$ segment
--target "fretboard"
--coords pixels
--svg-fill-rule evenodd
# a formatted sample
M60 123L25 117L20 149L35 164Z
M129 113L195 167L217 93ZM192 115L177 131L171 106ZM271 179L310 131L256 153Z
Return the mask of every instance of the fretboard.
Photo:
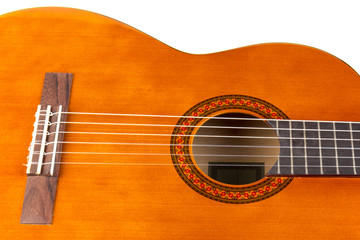
M280 155L276 163L269 172L268 175L273 176L283 175L304 176L356 176L360 174L360 123L346 122L312 121L305 121L276 120L268 122L276 130L280 143Z

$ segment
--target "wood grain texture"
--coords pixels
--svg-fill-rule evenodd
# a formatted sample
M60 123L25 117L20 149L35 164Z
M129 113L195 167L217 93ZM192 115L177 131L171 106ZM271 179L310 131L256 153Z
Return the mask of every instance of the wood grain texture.
M55 200L56 191L57 183L57 177L43 176L28 176L26 184L25 194L23 206L22 210L21 221L19 221L23 224L52 224L52 219Z
M54 107L61 105L64 107L64 111L67 111L68 106L70 98L70 93L72 84L73 74L71 73L46 73L45 76L44 83L42 91L41 102L40 104L45 106L50 105Z
M262 44L207 55L193 55L177 51L126 25L99 15L79 10L59 8L38 8L11 13L0 16L0 98L1 102L0 133L1 168L0 181L0 210L2 217L0 224L0 234L3 239L117 239L232 239L236 238L273 239L360 239L360 216L356 214L360 207L359 179L326 179L297 178L284 190L269 199L255 203L242 205L224 204L205 198L191 189L180 179L173 166L121 166L65 165L61 167L52 226L35 226L19 224L26 179L25 170L22 164L26 162L27 149L31 139L33 115L41 97L43 72L73 72L77 78L73 82L69 111L132 113L181 115L197 103L215 96L230 94L241 94L261 98L275 105L293 119L360 121L359 105L360 85L358 74L343 62L328 53L308 47L290 44ZM62 161L93 162L150 162L171 164L170 156L135 158L73 156L63 154ZM98 151L121 151L122 147L110 146L95 146ZM153 152L169 152L169 147L147 148L142 151ZM97 119L88 116L80 119L87 121L119 121L115 118ZM87 149L83 146L64 145L64 151ZM142 122L147 120L125 118L121 121ZM107 139L107 141L134 140L126 138ZM170 142L169 137L151 141ZM178 119L168 119L168 124L175 124ZM149 132L156 130L139 128L138 131ZM78 137L69 135L64 138L70 140ZM172 133L170 129L164 129L162 133ZM134 147L127 147L126 151L135 151ZM85 136L81 140L95 140ZM67 120L77 120L74 115ZM86 125L81 130L91 130ZM67 129L78 129L73 125Z
M65 134L60 134L58 134L57 152L55 160L54 171L52 175L51 172L52 154L45 155L42 162L43 164L40 174L36 174L37 164L32 165L28 174L20 223L25 224L51 224L52 220L57 184L57 180L59 173L61 159L62 143ZM54 113L58 112L60 104L62 107L62 111L65 112L68 110L68 105L70 97L70 93L72 82L73 74L69 73L46 73L45 76L41 99L41 104L43 110L49 105L51 106L51 112ZM55 141L55 134L48 135L45 143L50 143ZM45 153L51 153L54 149L54 144L46 145ZM46 132L52 133L56 131L57 123L49 127ZM59 115L54 115L49 119L50 123L55 123ZM39 162L39 154L34 154L34 163ZM61 121L65 122L67 114L62 114L60 117ZM58 131L65 131L65 124L61 124ZM46 125L43 124L43 132ZM41 130L40 126L38 129Z

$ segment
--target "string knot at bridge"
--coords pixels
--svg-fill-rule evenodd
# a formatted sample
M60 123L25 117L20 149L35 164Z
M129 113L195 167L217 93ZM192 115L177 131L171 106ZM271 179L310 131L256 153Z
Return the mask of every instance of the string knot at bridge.
M31 175L38 175L53 176L55 167L56 158L57 144L59 136L61 119L62 114L62 105L59 105L57 111L57 116L55 116L51 110L53 106L49 105L45 106L39 105L36 112L35 116L34 129L32 135L32 140L29 149L29 151L26 174ZM43 169L44 163L50 163L50 169ZM57 128L51 131L56 133L51 136L50 131L51 126ZM47 153L51 153L49 152L53 153L50 159L46 157ZM48 146L50 141L54 143L52 147Z

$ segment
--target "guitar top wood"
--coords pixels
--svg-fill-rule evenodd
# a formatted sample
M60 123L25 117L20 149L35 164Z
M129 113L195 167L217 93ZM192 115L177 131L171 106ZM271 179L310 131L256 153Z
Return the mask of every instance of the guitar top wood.
M170 153L174 127L159 128L147 126L66 124L66 132L118 132L127 133L136 131L139 135L64 134L64 142L145 143L141 146L114 144L63 144L61 165L58 181L52 224L48 226L20 224L20 220L26 185L26 164L37 105L40 103L45 72L74 73L68 112L102 113L116 113L113 115L67 115L68 122L93 122L176 125L180 118L135 117L130 114L182 116L199 104L221 96L235 96L220 98L225 113L228 98L242 111L249 111L249 106L240 108L242 96L250 96L250 105L255 109L260 104L275 106L271 111L278 116L301 120L360 121L360 79L358 74L345 63L328 53L310 47L291 44L260 44L211 54L195 55L178 51L127 25L112 19L86 11L63 8L36 8L14 12L0 16L0 152L0 214L0 239L9 239L230 239L360 239L360 193L357 189L360 183L358 178L283 177L276 183L262 185L252 192L234 190L227 184L212 185L201 169L194 175L179 172ZM132 155L103 154L66 154L71 152L136 153ZM267 197L263 197L263 191L274 191ZM160 136L139 134L165 134ZM116 112L129 115L117 116ZM255 116L262 117L260 111Z

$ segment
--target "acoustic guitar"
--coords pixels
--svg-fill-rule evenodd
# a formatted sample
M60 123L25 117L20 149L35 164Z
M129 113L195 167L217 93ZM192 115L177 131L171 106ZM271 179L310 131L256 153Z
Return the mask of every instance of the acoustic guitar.
M330 54L311 47L281 43L261 44L212 54L196 55L178 51L137 30L115 20L86 11L63 8L36 8L14 12L0 16L0 94L1 102L0 133L1 137L0 176L0 233L1 239L273 239L360 239L360 208L359 177L360 171L360 79L358 74L345 63Z

